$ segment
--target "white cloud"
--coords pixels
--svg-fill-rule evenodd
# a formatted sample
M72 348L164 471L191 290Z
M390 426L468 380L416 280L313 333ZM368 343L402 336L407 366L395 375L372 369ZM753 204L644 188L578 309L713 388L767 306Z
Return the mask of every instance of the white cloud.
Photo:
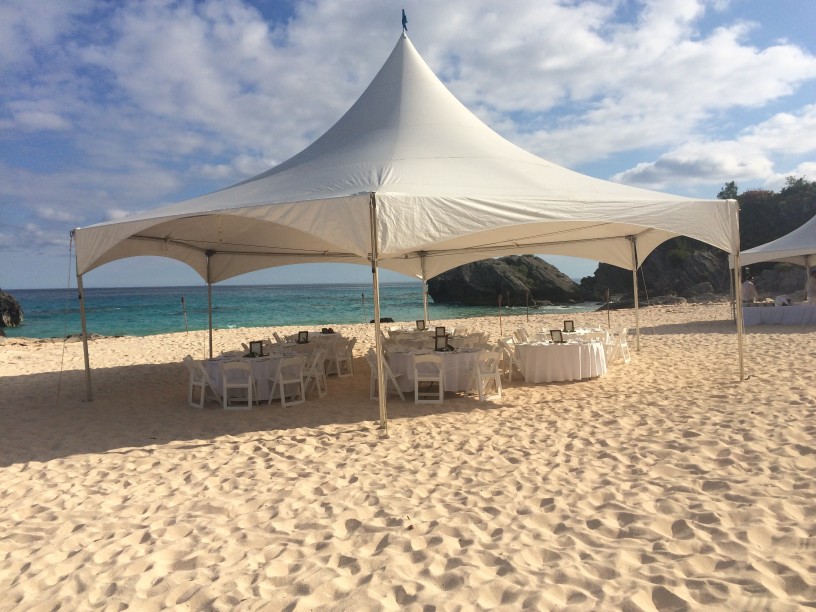
M69 223L77 221L77 217L72 213L46 206L36 209L37 216L42 219L48 221L69 222Z
M240 179L258 174L276 165L277 161L267 158L255 157L247 155L240 155L232 159L229 163L217 164L206 164L201 166L198 171L201 175L212 179L224 181L236 181Z
M55 113L36 111L24 111L14 114L15 123L22 129L29 130L62 130L70 128L70 123Z
M660 156L656 161L641 163L630 169L612 176L612 180L659 189L671 184L725 182L730 180L759 182L770 188L775 188L784 183L784 177L791 175L801 176L813 162L804 162L790 170L780 172L774 160L774 154L781 153L788 155L816 154L816 140L805 135L816 133L816 105L808 105L796 113L779 113L765 121L745 129L737 138L728 140L696 141L685 143Z
M32 66L36 61L35 51L57 43L66 30L69 22L74 18L90 10L96 2L89 0L72 0L68 2L61 0L5 0L0 8L0 62L0 68L18 65Z

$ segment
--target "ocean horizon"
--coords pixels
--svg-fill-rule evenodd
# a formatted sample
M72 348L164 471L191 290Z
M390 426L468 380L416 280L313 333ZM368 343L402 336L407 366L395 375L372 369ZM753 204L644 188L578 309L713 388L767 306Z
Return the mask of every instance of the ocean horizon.
M244 327L307 326L327 326L343 324L366 323L373 319L373 290L370 284L322 284L244 285L214 285L212 289L213 325L215 329ZM105 336L140 336L208 329L207 285L194 286L134 287L85 287L87 333ZM56 289L3 289L18 300L23 310L24 320L22 326L3 328L8 337L59 338L82 333L77 288ZM380 316L404 322L423 318L422 284L418 282L391 282L380 285ZM428 297L430 321L498 315L498 307L436 304ZM502 305L502 316L524 315L528 312L556 313L586 312L599 308L598 302L541 306L528 309L526 305Z

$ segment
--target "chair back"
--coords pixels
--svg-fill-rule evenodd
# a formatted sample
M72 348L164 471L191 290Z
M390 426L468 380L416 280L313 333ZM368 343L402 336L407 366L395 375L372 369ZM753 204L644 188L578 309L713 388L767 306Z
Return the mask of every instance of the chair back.
M216 388L215 384L201 362L193 359L191 355L186 355L183 359L184 364L188 369L190 373L192 381L200 384L203 382L209 385L214 392Z
M317 372L323 370L327 351L324 347L319 347L313 352L311 360L308 365L307 369L313 372Z
M481 332L477 332L466 335L462 340L462 348L477 348L482 344L483 340L483 336Z
M500 347L509 354L512 355L514 351L515 347L515 343L513 338L508 337L504 338L499 338L497 342Z
M513 335L516 341L521 342L529 342L529 335L527 331L524 327L519 327L521 328L516 329Z
M500 358L501 358L500 354L495 351L489 351L485 350L480 352L477 363L478 370L481 375L494 374L498 375Z
M230 382L247 382L252 379L253 376L251 367L249 363L241 361L236 361L232 362L227 362L223 363L221 368L224 379Z
M377 358L375 349L372 347L368 349L365 355L365 358L368 364L372 371L376 371L377 367Z
M196 367L196 361L189 354L183 357L183 362L194 379L198 379L199 371Z
M423 374L437 374L441 373L442 367L442 358L440 355L430 354L422 354L418 355L413 355L413 360L415 372L420 372Z
M278 371L278 375L281 380L285 382L290 382L302 379L303 375L303 370L305 366L305 357L301 356L297 356L293 357L287 357L280 360Z

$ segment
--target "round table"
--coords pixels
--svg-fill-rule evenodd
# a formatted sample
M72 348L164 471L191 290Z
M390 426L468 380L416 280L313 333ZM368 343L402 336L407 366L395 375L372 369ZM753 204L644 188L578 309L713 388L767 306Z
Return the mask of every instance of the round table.
M597 377L606 373L607 367L603 344L598 341L585 342L547 343L542 342L526 343L516 343L516 357L522 373L526 382L533 383L571 381Z
M404 377L398 379L402 391L414 391L414 375L413 354L436 354L442 356L442 368L445 391L466 391L469 382L468 374L474 367L480 351L476 349L468 349L446 352L438 352L426 350L414 351L397 349L388 351L387 360L391 369L394 374L403 373Z

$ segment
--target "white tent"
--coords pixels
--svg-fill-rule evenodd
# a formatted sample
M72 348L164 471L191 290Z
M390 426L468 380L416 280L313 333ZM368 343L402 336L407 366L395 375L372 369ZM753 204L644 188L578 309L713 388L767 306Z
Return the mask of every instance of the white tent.
M747 265L762 262L781 262L797 264L808 269L816 265L816 216L803 225L789 233L777 239L756 247L740 252L741 265Z
M739 252L738 209L735 200L700 200L634 188L582 175L528 153L495 133L459 102L436 77L403 33L387 61L359 99L333 127L303 151L268 171L220 191L117 221L75 229L77 273L81 292L82 275L107 262L138 255L163 255L189 264L209 284L262 268L314 261L370 264L373 272L375 319L379 327L378 268L384 268L426 279L466 262L512 253L539 253L581 256L633 270L633 277L642 259L665 240L684 234L735 254ZM381 419L385 425L385 394L381 394ZM741 326L738 321L741 377Z

